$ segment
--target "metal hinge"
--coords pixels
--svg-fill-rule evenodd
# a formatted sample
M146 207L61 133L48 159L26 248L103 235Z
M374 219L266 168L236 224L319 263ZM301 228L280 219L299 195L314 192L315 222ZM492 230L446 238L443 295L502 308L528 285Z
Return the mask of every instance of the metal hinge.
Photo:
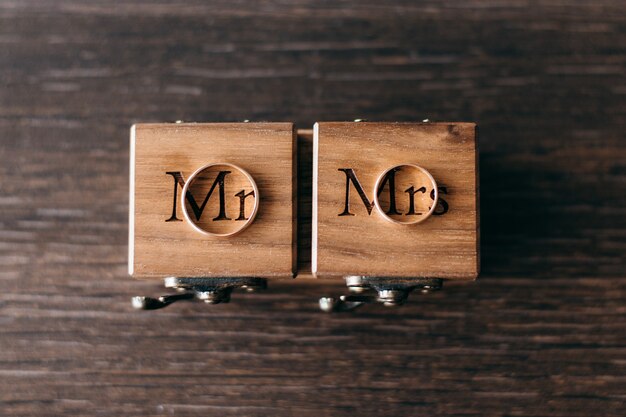
M169 277L164 279L164 287L176 290L178 294L165 295L155 298L140 296L132 297L132 306L137 309L144 310L153 310L163 308L173 303L181 300L200 301L209 304L229 303L233 290L240 288L250 292L267 288L267 280L262 278L252 278L248 277L240 278L211 278L203 277L199 278L185 277Z
M319 305L321 310L325 312L339 312L350 311L367 303L381 303L386 306L397 306L405 303L410 293L416 290L423 294L442 289L443 283L443 279L425 278L403 278L381 277L351 276L345 277L346 284L351 294L334 297L323 297L319 299Z

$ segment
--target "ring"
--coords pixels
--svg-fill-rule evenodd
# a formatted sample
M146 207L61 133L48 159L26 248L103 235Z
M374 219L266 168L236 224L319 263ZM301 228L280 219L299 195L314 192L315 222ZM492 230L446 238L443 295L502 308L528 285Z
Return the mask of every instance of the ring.
M403 225L422 223L434 212L438 201L438 189L437 184L432 175L425 169L418 165L410 163L404 163L385 170L378 178L374 188L374 202L376 207L385 220L393 223ZM408 194L408 199L402 199L409 202L400 209L406 209L404 213L400 211L397 206L396 189L400 183L400 189L410 185L404 192ZM389 198L387 209L383 209L379 196L386 184L389 189ZM400 179L398 173L403 173Z
M207 236L226 237L236 235L248 227L253 221L257 214L259 203L259 191L256 183L250 174L240 167L229 163L212 163L201 167L192 173L186 181L181 194L181 208L185 219L194 230ZM237 218L226 210L235 200L238 215ZM254 201L251 212L246 201L251 196ZM215 201L220 201L216 207Z

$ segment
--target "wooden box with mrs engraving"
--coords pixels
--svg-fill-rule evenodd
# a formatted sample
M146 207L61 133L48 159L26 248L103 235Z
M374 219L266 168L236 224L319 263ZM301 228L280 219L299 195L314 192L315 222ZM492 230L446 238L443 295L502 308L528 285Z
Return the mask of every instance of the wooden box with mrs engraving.
M479 269L479 233L476 128L475 123L404 123L328 122L315 124L313 151L312 273L318 277L366 276L371 277L476 279Z

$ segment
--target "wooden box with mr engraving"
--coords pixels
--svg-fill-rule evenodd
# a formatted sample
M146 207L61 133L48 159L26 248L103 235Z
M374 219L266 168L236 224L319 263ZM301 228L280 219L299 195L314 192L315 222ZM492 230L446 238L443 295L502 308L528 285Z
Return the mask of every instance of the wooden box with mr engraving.
M295 131L292 123L177 123L173 124L137 124L131 128L131 166L129 252L129 273L137 278L192 277L294 277L296 253L295 247L296 219L295 186L296 182Z
M399 123L328 122L316 124L314 130L312 264L313 275L322 278L357 276L401 278L428 278L475 279L479 271L479 221L476 128L474 123Z

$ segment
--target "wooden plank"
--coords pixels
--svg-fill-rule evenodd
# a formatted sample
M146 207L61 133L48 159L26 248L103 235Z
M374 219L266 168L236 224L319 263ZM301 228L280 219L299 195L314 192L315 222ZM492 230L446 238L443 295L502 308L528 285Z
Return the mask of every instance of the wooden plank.
M556 417L624 416L626 265L626 99L626 3L609 0L574 2L535 1L530 8L511 0L495 4L481 0L430 2L426 5L401 0L324 2L317 1L213 2L195 0L137 1L24 0L0 3L0 263L0 415L5 416L286 416L499 416ZM353 314L321 315L316 298L346 291L340 280L274 280L266 293L234 293L232 303L213 306L182 303L150 313L131 310L130 296L164 294L158 283L127 278L129 124L145 121L293 120L302 127L320 120L351 120L358 117L374 120L476 120L480 126L482 272L477 282L446 282L443 291L424 296L413 295L403 308L368 306ZM300 269L310 258L310 248L300 247ZM310 225L298 224L300 234L310 234ZM301 162L297 170L312 172Z

